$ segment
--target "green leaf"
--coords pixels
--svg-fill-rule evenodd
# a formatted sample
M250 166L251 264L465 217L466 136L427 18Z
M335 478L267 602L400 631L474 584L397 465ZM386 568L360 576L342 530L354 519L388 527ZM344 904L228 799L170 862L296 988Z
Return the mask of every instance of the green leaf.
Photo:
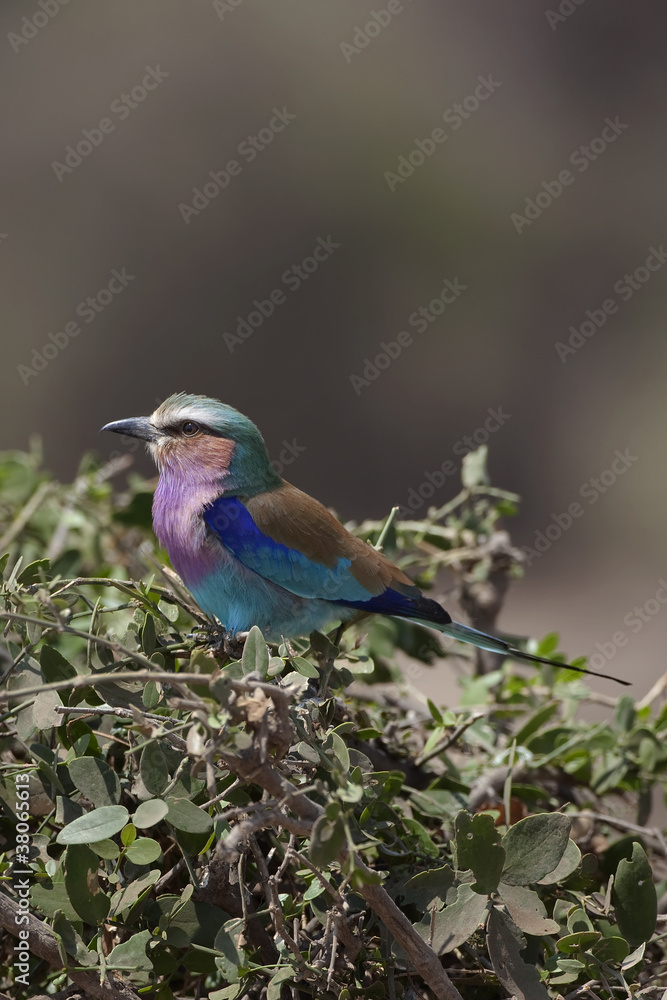
M166 599L161 599L158 604L158 607L161 613L172 623L176 622L179 616L179 612L180 610L178 605Z
M601 939L601 933L593 930L581 931L562 936L557 942L558 951L568 954L573 954L578 952L587 950Z
M96 926L102 923L108 914L110 901L99 884L98 877L100 859L85 843L72 843L67 849L65 861L65 885L72 904L77 913L85 922Z
M291 664L297 672L303 676L310 678L315 678L319 677L320 672L316 665L315 665L305 658L296 656L291 659Z
M544 813L529 816L509 828L502 841L506 856L505 864L502 874L502 881L509 885L527 885L538 881L557 867L565 852L569 838L570 822L567 816L559 813Z
M348 749L342 738L335 732L331 732L322 745L322 749L326 753L328 757L333 759L343 773L348 773L350 765L350 759Z
M161 876L162 872L158 869L153 869L144 877L135 879L122 889L118 890L113 896L111 902L110 917L120 916L134 906L142 894L148 891L150 887L156 883Z
M458 887L455 901L442 909L427 913L421 921L413 926L424 940L430 943L434 951L439 955L449 952L463 944L476 930L484 915L488 901L486 897L473 891L470 885L464 883Z
M141 631L140 640L141 647L145 655L149 657L155 652L156 646L156 635L155 620L151 614L146 614L144 624Z
M545 875L542 879L538 880L538 884L547 885L565 881L579 866L581 862L581 853L574 840L568 839L567 845L564 853L560 861L554 870Z
M120 781L115 771L104 761L96 757L84 756L71 760L68 766L68 771L75 786L96 807L116 805L119 801L121 792Z
M159 742L151 742L145 747L141 754L140 771L142 781L147 790L154 795L159 796L167 786L169 779L169 770L167 756Z
M77 922L80 918L70 900L69 894L65 884L65 876L62 863L59 863L51 878L43 879L32 886L30 894L31 902L34 908L49 918L53 918L57 911L61 911L68 920Z
M63 716L55 711L57 706L62 706L62 701L57 691L47 690L37 694L33 707L33 720L38 729L42 731L62 726Z
M218 932L215 938L214 947L219 954L214 961L223 978L233 983L240 979L239 968L246 964L245 954L239 943L241 936L245 931L245 922L241 919L235 918L225 922Z
M167 804L164 800L157 798L153 798L140 803L132 818L134 825L139 829L146 829L154 826L166 817L169 808Z
M73 665L69 663L55 647L46 644L41 648L40 659L40 665L43 678L46 683L51 683L72 678L78 675Z
M91 849L101 858L107 860L116 860L120 854L120 850L114 841L106 838L105 840L97 841L91 844Z
M145 686L143 691L142 700L145 708L150 711L154 709L159 703L161 696L160 688L156 682L152 681L148 681Z
M517 745L523 745L551 719L558 709L559 703L554 701L546 704L533 714L515 734L515 738Z
M593 925L585 910L580 907L576 907L569 912L567 916L567 926L570 933L588 932L593 930Z
M471 488L480 485L487 485L489 482L486 466L488 451L487 445L483 445L475 450L467 453L463 458L461 472L461 477L464 487Z
M295 982L295 970L289 966L285 966L277 971L273 976L270 981L267 989L266 1000L281 1000L283 984Z
M427 699L427 706L432 717L436 724L440 727L444 727L445 725L443 717L440 711L431 699Z
M17 582L22 585L28 585L40 582L42 578L48 571L50 567L50 560L46 558L35 560L26 566L20 573L17 578Z
M98 954L94 951L89 951L83 940L70 921L69 922L62 912L57 912L54 918L52 926L54 933L62 942L66 952L74 958L77 965L91 967L98 964Z
M120 831L127 822L129 815L127 810L124 806L114 805L95 809L73 821L59 831L56 839L58 844L87 844L110 838Z
M139 837L127 848L125 856L136 865L144 865L149 864L156 860L162 853L159 843L151 838Z
M207 833L212 829L213 823L208 813L186 798L174 798L170 797L166 800L168 807L168 812L166 818L167 822L177 829L186 833L200 834Z
M628 957L630 950L628 943L624 938L617 936L611 936L609 937L602 937L590 950L599 961L606 963L621 963Z
M344 820L339 816L333 820L324 814L314 823L309 849L309 856L314 865L321 867L325 867L338 856L345 844L346 838Z
M548 918L543 902L535 891L525 887L507 885L501 882L498 887L498 891L512 919L523 932L538 936L558 934L560 929L558 923Z
M137 834L136 828L132 823L128 823L120 832L120 837L123 847L127 848L132 845L136 838Z
M549 995L534 964L526 963L520 953L526 942L517 939L507 918L499 909L492 908L487 925L487 947L492 964L498 978L510 995L518 1000L549 1000Z
M615 709L614 718L615 723L618 728L629 733L636 720L636 709L634 701L629 695L624 695L619 698Z
M263 635L259 627L255 625L251 628L245 641L241 660L244 674L254 673L258 673L262 679L266 678L269 664L269 652Z
M460 870L472 870L476 880L472 887L475 892L486 895L495 891L498 885L505 860L505 851L500 845L500 836L495 826L493 817L488 813L479 813L473 816L464 810L456 815L455 824L456 866Z
M455 879L455 874L452 868L447 864L442 867L421 872L409 879L400 893L406 905L415 905L420 912L424 913L434 899L438 899L444 903L448 893L454 885Z
M657 918L657 896L650 864L641 844L634 842L631 860L623 859L618 863L612 894L619 929L632 948L644 942L648 941L654 932Z
M115 970L129 970L143 972L153 972L153 964L146 952L146 948L152 936L150 929L135 933L126 941L115 946L106 959L107 968Z

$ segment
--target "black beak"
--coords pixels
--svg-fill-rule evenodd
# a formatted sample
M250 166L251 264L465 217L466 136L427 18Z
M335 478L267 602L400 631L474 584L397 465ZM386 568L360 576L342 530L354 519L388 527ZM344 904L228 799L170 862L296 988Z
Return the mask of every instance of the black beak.
M100 431L109 431L149 441L155 441L158 436L157 430L147 417L140 417L121 420L109 423L102 427Z

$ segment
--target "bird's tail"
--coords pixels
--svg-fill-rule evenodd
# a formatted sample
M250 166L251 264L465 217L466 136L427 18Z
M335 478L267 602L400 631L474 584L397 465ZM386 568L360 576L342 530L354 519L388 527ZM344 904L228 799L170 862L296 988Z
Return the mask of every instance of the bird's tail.
M612 680L624 685L630 685L629 681L591 670L559 662L522 651L503 639L491 636L464 624L452 621L448 624L416 619L410 619L418 624L433 628L446 635L465 643L471 644L482 649L501 654L518 660L545 664L564 669L568 669L606 679Z

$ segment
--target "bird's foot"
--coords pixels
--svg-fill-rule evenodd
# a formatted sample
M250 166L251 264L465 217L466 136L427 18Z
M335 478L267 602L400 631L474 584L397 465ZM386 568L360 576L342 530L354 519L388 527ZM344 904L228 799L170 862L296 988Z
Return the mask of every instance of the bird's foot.
M223 641L223 647L226 655L235 660L241 659L248 634L248 632L239 632L235 633L227 632Z
M237 660L241 658L244 646L248 633L244 632L234 633L220 626L214 630L211 630L206 638L206 645L216 659L228 659Z

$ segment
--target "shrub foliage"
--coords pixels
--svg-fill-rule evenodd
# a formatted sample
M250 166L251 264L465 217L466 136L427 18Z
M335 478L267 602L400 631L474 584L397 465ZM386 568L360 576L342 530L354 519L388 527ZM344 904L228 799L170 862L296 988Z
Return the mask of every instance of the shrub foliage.
M1 601L0 790L0 922L7 930L0 954L0 988L54 994L72 982L87 994L110 1000L195 998L439 998L663 996L667 966L657 902L663 891L665 844L661 831L647 826L654 790L661 792L667 775L666 716L659 685L640 701L599 695L574 671L528 668L440 641L432 632L393 620L367 619L344 630L268 647L255 627L235 660L223 653L214 623L204 618L155 547L150 527L151 485L132 475L125 493L115 496L109 481L124 463L86 460L75 483L64 487L47 476L36 452L0 456ZM521 560L499 520L514 513L517 497L489 486L483 448L465 460L461 493L443 507L413 521L366 523L353 529L384 549L435 595L443 567L453 573L459 601L485 627L492 625ZM458 672L461 691L457 707L437 705L420 697L409 682L444 655ZM558 636L549 635L531 650L557 656ZM28 939L29 954L14 949Z

